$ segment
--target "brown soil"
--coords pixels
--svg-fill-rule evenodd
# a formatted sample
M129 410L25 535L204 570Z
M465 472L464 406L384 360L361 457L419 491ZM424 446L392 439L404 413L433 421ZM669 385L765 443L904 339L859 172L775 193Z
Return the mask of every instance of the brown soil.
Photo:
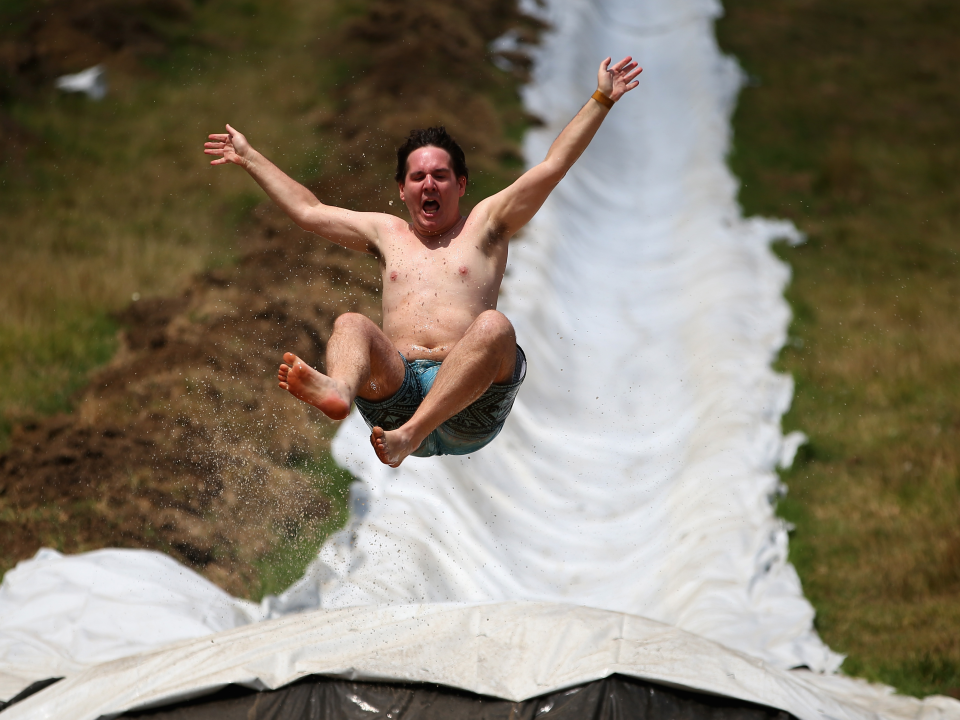
M517 86L526 79L531 60L522 52L503 53L513 68L508 74L495 69L488 48L491 42L511 29L528 43L535 42L544 25L519 11L516 0L463 0L454 4L441 0L374 0L364 15L347 24L338 43L327 51L345 68L356 68L356 74L340 86L338 112L318 118L318 124L335 132L341 139L329 159L325 171L314 187L319 196L346 207L397 213L394 177L396 158L395 150L413 128L444 124L466 151L472 188L488 192L513 174L504 167L520 168L521 152L511 135L519 138L524 128L538 121L525 112L517 97ZM479 199L468 188L467 206Z
M73 414L31 421L16 429L9 451L0 460L0 571L47 545L70 553L108 546L159 548L197 569L231 593L256 597L261 591L259 562L330 525L335 503L317 460L324 455L336 425L276 386L276 368L284 351L292 351L319 367L335 317L352 310L379 320L379 273L375 260L337 247L293 227L274 207L265 204L255 212L248 245L237 266L210 271L194 280L182 297L135 301L119 318L124 326L119 353L77 398ZM468 0L454 5L433 1L377 0L338 34L340 45L324 49L324 62L342 62L356 68L339 91L337 112L317 122L340 137L314 187L324 201L365 210L392 211L394 149L411 128L443 123L459 138L472 165L471 181L484 193L499 189L516 175L518 149L506 136L529 122L517 99L517 86L530 62L522 53L512 55L513 73L498 72L490 62L489 42L514 27L533 39L541 25L517 12L514 0ZM65 20L30 25L17 43L18 73L36 63L48 74L77 69L41 52L57 33L75 40L74 66L97 62L103 52L122 52L124 47L150 48L156 34L149 23L110 24L92 10L138 5L174 16L190 7L179 3L89 2L71 4Z
M53 538L63 551L76 552L106 545L161 548L193 566L231 592L245 596L258 591L255 562L283 538L326 519L332 505L314 477L297 469L302 460L323 453L335 425L276 386L276 368L284 351L292 351L319 365L334 318L347 310L378 317L378 275L375 261L339 248L293 228L271 208L260 211L255 240L237 267L205 273L180 298L136 301L120 318L126 326L120 352L83 392L72 415L45 419L17 428L10 451L0 458L0 540L10 560L28 557Z

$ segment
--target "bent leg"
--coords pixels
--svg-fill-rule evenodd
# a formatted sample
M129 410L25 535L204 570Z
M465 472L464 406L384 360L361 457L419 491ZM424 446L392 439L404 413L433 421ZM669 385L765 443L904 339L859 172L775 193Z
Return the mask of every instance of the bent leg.
M430 432L475 401L494 383L508 383L512 379L516 361L516 335L511 323L502 313L489 309L476 318L460 341L455 345L441 365L431 389L412 418L398 429L389 432L375 427L370 439L380 460L386 464L396 467L421 444Z
M397 350L378 326L367 318L356 313L347 313L337 318L334 324L334 331L327 344L327 375L322 374L291 353L286 353L278 372L279 386L301 400L319 409L332 419L339 420L347 416L354 398L358 396L372 400L382 400L397 392L403 381L405 369Z

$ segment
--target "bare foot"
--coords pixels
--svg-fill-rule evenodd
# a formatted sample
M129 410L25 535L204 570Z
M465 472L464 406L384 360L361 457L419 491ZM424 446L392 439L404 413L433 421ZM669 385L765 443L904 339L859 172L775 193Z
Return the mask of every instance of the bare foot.
M279 387L289 392L295 397L317 408L333 420L340 420L346 418L350 410L351 399L349 391L345 384L322 374L291 353L286 353L283 357L285 364L280 365L278 373Z
M374 427L370 437L370 441L375 450L377 455L381 462L395 468L418 447L420 443L414 444L406 437L402 427L393 431L385 431L379 427Z

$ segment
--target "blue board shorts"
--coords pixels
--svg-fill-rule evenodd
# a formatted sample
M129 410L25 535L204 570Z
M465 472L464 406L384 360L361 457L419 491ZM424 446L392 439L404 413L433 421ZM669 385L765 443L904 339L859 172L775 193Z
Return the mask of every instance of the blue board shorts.
M412 455L419 457L439 455L464 455L477 451L491 442L500 432L511 410L526 373L526 357L518 344L514 374L511 382L503 384L492 384L482 396L431 432ZM405 366L405 375L401 387L393 396L382 401L371 401L358 397L354 400L366 423L372 430L374 426L393 431L409 421L431 389L442 361L428 360L407 360L401 353Z

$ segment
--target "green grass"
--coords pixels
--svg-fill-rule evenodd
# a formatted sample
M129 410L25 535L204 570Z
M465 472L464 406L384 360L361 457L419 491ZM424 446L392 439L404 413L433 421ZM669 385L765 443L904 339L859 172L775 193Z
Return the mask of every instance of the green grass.
M956 310L960 289L960 136L955 132L960 100L956 91L960 5L934 0L789 0L773 5L753 0L729 0L718 28L721 42L760 83L744 90L734 119L735 145L730 163L743 182L740 199L747 213L792 218L810 239L798 248L777 248L795 274L787 295L794 312L790 341L777 365L796 379L796 396L784 428L804 430L812 440L783 478L790 491L779 512L797 527L791 538L791 558L817 611L817 627L828 645L848 655L843 670L917 694L960 692L960 457L960 322Z
M312 478L315 488L331 500L332 506L329 513L321 521L294 523L280 529L283 540L269 553L261 557L255 564L259 575L260 585L253 597L258 600L267 595L280 593L301 577L310 563L315 559L322 544L330 535L340 529L349 515L349 487L355 480L351 474L337 465L329 453L325 453L318 457L303 457L291 463L292 467Z
M80 313L63 306L54 310L58 319L54 327L8 328L0 327L0 376L4 377L8 395L29 399L32 411L47 414L68 411L71 395L85 383L86 374L92 369L106 363L113 355L116 349L117 323L104 313ZM8 436L15 416L10 412L0 418L0 440Z
M90 369L106 361L115 329L106 318L129 303L135 292L141 297L175 295L194 272L229 262L236 256L245 218L263 196L243 173L216 172L201 151L207 133L220 131L227 120L244 131L297 178L310 178L322 162L326 140L314 127L314 116L324 108L333 73L316 60L316 38L325 10L307 3L218 0L198 5L187 25L169 33L169 47L161 56L145 58L139 65L107 61L111 92L101 103L43 88L33 96L7 102L2 111L32 139L23 158L0 167L0 355L0 450L8 443L11 423L30 414L66 409L70 392L84 382Z

